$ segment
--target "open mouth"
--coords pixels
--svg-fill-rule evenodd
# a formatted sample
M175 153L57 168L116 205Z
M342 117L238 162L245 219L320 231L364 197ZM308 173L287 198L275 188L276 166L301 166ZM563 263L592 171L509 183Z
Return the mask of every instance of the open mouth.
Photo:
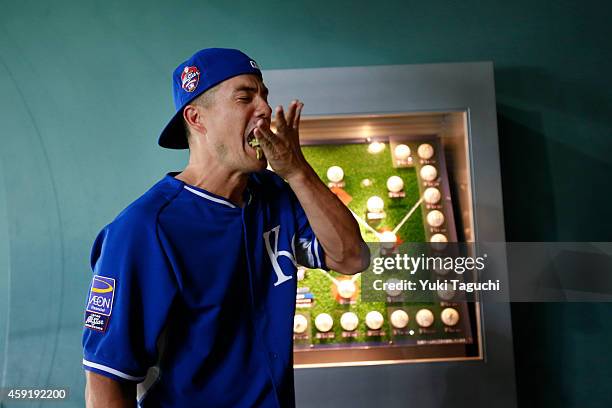
M247 139L247 144L255 150L256 154L257 160L261 160L264 156L263 154L263 150L261 149L259 140L255 137L254 133L254 129L248 134Z

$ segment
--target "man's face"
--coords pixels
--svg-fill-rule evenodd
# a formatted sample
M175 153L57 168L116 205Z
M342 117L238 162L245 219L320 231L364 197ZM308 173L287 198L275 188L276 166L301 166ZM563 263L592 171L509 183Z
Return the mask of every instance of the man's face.
M231 78L221 83L213 96L213 102L211 106L203 110L204 124L206 128L206 142L213 151L219 165L224 167L231 171L238 171L244 173L260 171L266 167L266 160L257 160L255 149L248 144L247 139L251 138L257 122L262 118L269 126L271 118L271 109L267 102L268 90L260 79L255 75L246 74Z

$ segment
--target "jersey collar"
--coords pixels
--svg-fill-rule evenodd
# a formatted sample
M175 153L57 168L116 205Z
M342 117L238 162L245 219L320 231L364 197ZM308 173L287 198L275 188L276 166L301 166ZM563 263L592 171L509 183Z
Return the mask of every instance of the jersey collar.
M174 177L180 172L171 172L166 174L166 178L173 184L180 184L185 190L206 200L220 204L233 209L240 209L240 207L234 203L223 197L198 187L182 182ZM249 177L249 182L244 192L244 197L245 206L247 206L251 203L253 196L249 185L251 181L251 177Z

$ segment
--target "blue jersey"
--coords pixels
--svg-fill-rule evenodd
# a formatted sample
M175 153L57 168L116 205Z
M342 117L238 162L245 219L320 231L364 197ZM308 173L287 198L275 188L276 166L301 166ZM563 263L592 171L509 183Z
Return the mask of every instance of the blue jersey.
M292 354L292 333L297 276L295 264L324 269L324 254L297 199L287 184L271 171L250 174L242 208L217 195L186 184L169 174L133 203L99 234L92 249L91 263L94 274L87 301L83 341L84 351L83 368L117 380L138 383L139 404L143 407L286 407L294 405Z

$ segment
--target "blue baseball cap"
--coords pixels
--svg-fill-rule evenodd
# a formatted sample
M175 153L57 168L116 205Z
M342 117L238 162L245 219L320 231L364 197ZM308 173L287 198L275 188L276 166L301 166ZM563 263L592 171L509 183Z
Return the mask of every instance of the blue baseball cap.
M257 63L241 51L235 49L217 48L207 48L197 52L174 70L173 77L173 95L176 112L164 129L159 137L158 144L163 147L174 149L185 149L189 148L182 118L182 111L185 106L205 91L226 80L242 74L254 74L262 78L261 72Z

